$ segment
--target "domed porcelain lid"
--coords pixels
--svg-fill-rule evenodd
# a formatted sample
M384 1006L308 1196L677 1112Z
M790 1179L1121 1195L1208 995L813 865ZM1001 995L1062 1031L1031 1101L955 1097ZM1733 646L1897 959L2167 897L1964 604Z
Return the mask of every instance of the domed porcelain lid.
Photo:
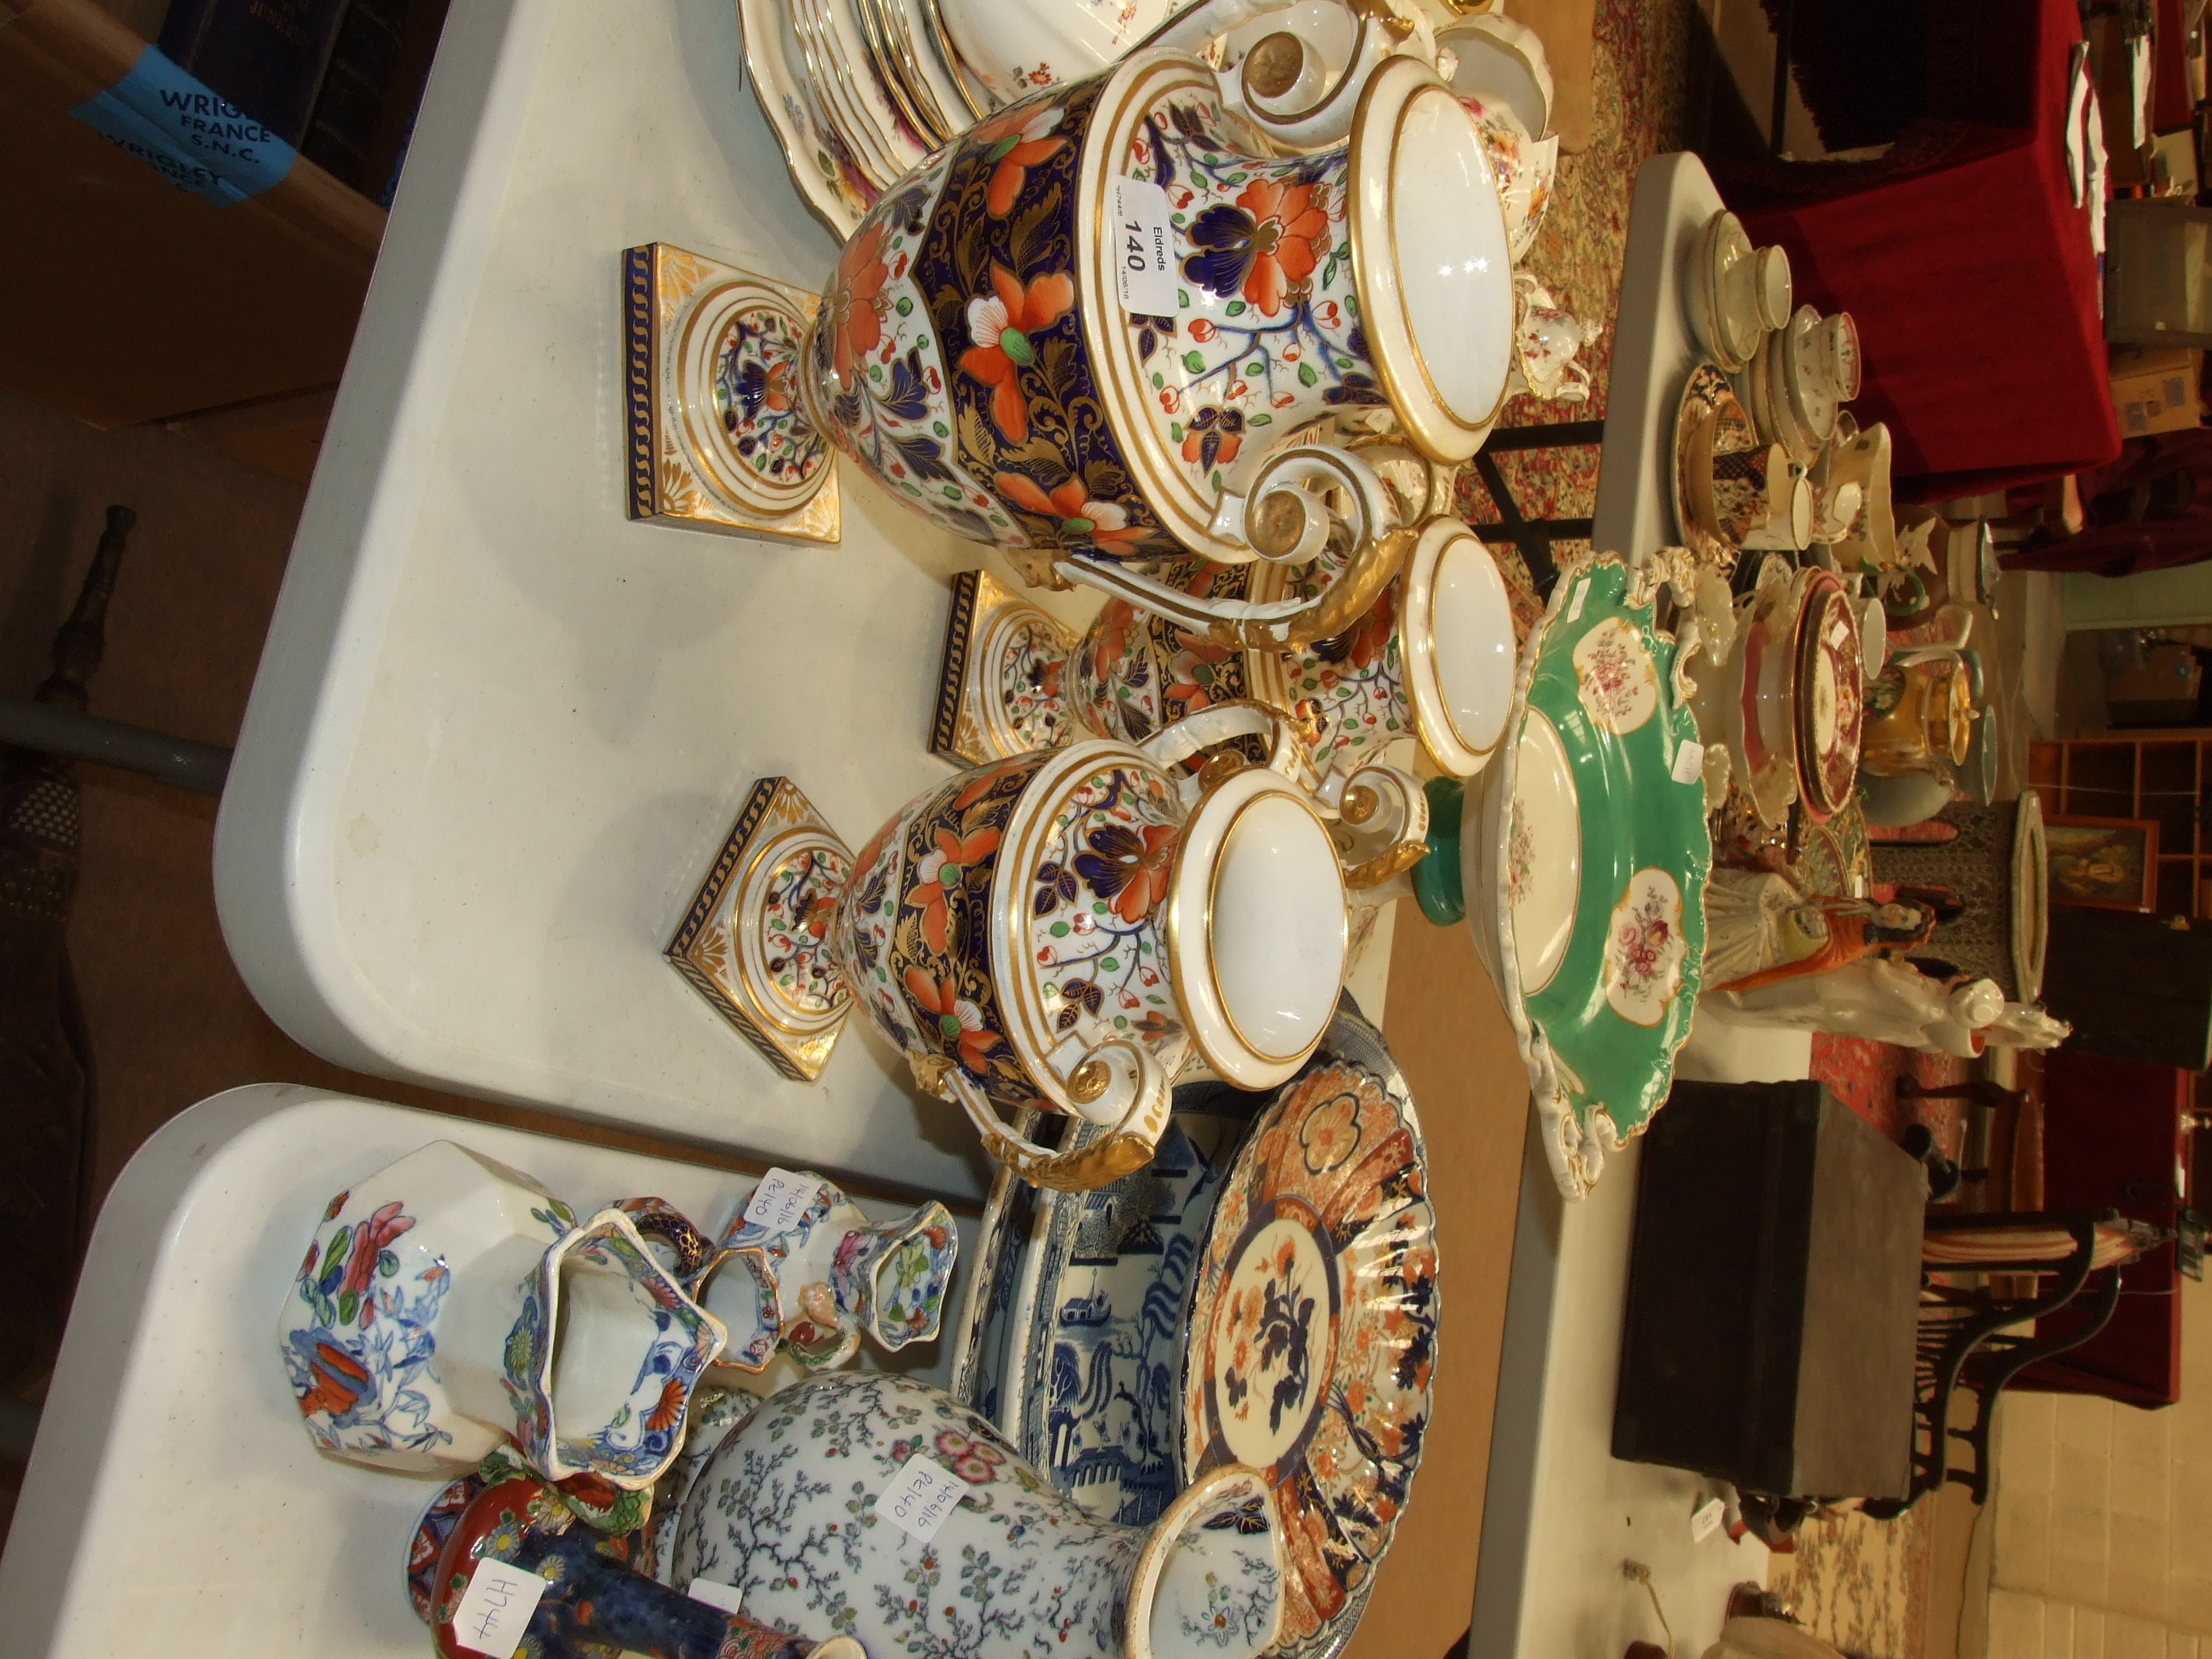
M1405 579L1403 636L1407 690L1420 740L1440 767L1454 775L1468 776L1481 768L1501 738L1513 698L1517 660L1510 600L1497 564L1476 535L1457 520L1438 520L1427 527L1411 557Z
M1364 93L1351 137L1351 173L1356 194L1349 226L1366 339L1393 406L1416 446L1437 461L1463 461L1479 448L1504 400L1512 362L1516 311L1510 235L1504 208L1474 117L1426 64L1399 56L1376 70Z
M1340 995L1349 944L1343 885L1337 856L1326 829L1304 795L1273 772L1255 769L1234 775L1201 801L1185 824L1167 899L1167 954L1175 994L1199 1051L1218 1076L1242 1088L1269 1087L1292 1074L1320 1042Z

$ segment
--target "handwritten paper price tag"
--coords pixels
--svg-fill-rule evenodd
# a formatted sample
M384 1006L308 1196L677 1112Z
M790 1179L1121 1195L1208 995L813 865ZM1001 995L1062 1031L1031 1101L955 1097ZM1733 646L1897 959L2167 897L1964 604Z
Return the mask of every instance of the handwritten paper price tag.
M762 1178L746 1205L743 1218L747 1224L763 1226L775 1232L792 1228L821 1192L819 1178L809 1179L780 1168L771 1168Z
M1694 1512L1690 1520L1690 1529L1694 1543L1702 1543L1722 1528L1725 1513L1725 1504L1720 1497L1716 1496L1711 1498Z
M727 1614L736 1615L742 1612L743 1592L740 1589L702 1577L693 1577L685 1593L690 1599L703 1602Z
M967 1491L965 1484L924 1454L916 1453L904 1463L875 1504L875 1512L893 1522L919 1542L928 1543L950 1516Z
M1586 576L1576 586L1565 621L1571 623L1579 619L1583 611L1589 590L1589 580Z
M479 1559L452 1622L459 1645L495 1659L509 1659L522 1644L532 1616L547 1588L547 1581L532 1572L495 1559Z
M1164 188L1147 180L1122 175L1113 179L1112 228L1121 299L1125 312L1143 315L1175 315L1178 290L1174 258L1170 201Z
M1679 783L1686 784L1701 781L1705 747L1700 743L1692 740L1681 742L1678 746L1672 769L1673 780Z

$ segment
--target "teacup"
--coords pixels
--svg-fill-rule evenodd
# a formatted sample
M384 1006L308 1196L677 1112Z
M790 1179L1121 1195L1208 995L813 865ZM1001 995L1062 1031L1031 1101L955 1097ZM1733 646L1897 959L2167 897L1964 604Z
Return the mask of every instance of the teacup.
M1863 769L1880 777L1923 774L1949 780L1965 760L1973 733L1972 671L1956 652L1939 652L1909 661L1892 660L1867 694L1861 763Z
M1812 363L1832 396L1841 402L1857 397L1861 385L1861 359L1856 326L1849 313L1838 313L1821 319L1815 329Z
M1810 538L1814 544L1832 544L1850 536L1863 509L1863 488L1857 481L1848 480L1832 485L1815 481L1813 484L1813 517Z
M1520 319L1516 332L1516 378L1518 388L1550 400L1580 403L1587 400L1591 391L1588 369L1575 359L1586 338L1581 323L1556 302L1549 291L1524 272L1515 278L1521 298Z
M1525 257L1534 242L1553 192L1559 162L1558 135L1532 137L1511 106L1497 98L1462 93L1459 100L1477 118L1505 209L1512 253L1516 261Z
M1886 423L1856 428L1848 442L1841 441L1842 423L1850 419L1847 410L1839 416L1838 441L1825 462L1832 488L1844 482L1856 482L1862 488L1862 507L1848 533L1834 544L1835 556L1845 568L1887 567L1898 562L1895 516L1891 491L1892 441Z
M1504 103L1512 110L1525 132L1540 138L1553 137L1551 120L1555 88L1545 48L1534 30L1497 10L1458 19L1437 31L1439 68L1457 92ZM1445 70L1443 53L1451 53L1451 67Z
M1279 712L1240 702L1204 710L1135 745L1094 740L1012 757L964 773L916 798L853 854L787 779L760 781L669 951L679 968L786 1076L817 1076L855 1000L908 1061L921 1088L963 1107L994 1157L1024 1180L1069 1189L1101 1185L1146 1164L1168 1118L1173 1079L1194 1053L1237 1087L1268 1088L1291 1076L1319 1042L1340 990L1347 951L1344 872L1377 860L1412 862L1425 850L1426 798L1408 774L1372 763L1310 791L1291 780L1303 768L1295 726ZM1091 1146L1059 1153L1030 1141L1006 1120L1037 1109L1075 1115L1110 1131ZM1267 766L1221 749L1194 775L1183 763L1248 737L1266 740Z
M1786 251L1777 245L1758 249L1747 279L1753 305L1763 329L1777 332L1785 326L1792 313L1794 296L1792 276Z
M1813 522L1813 490L1804 471L1790 462L1781 507L1768 521L1747 533L1742 544L1747 549L1802 551L1811 545Z

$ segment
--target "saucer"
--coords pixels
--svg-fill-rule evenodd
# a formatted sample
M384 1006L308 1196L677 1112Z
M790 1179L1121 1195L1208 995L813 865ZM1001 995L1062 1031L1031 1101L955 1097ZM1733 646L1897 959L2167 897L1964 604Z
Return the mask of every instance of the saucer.
M1796 771L1801 800L1807 812L1815 822L1826 822L1848 802L1856 776L1863 684L1856 616L1841 583L1826 571L1814 570L1801 574L1796 669Z
M850 238L881 193L791 65L795 45L782 0L738 0L747 72L763 112L783 151L788 173L804 200L842 241Z
M1613 554L1583 559L1562 572L1544 620L1526 642L1507 744L1463 798L1460 856L1468 922L1516 1035L1554 1176L1565 1196L1584 1197L1601 1176L1607 1152L1642 1130L1670 1089L1675 1053L1688 1037L1705 949L1704 890L1712 860L1697 721L1676 665L1677 639L1656 625L1662 583L1683 590L1694 556L1671 550L1628 563Z
M1755 250L1740 222L1723 209L1713 215L1698 240L1693 258L1695 268L1685 287L1689 321L1698 342L1726 372L1738 373L1759 346L1762 334L1757 317L1731 317L1727 307L1729 276L1740 263L1756 259Z
M1259 1457L1276 1492L1293 1583L1276 1656L1327 1659L1351 1638L1420 1455L1436 1324L1435 1272L1419 1131L1406 1083L1379 1034L1346 1002L1301 1073L1267 1096L1202 1081L1177 1086L1176 1114L1149 1168L1091 1193L1054 1194L1002 1176L988 1201L948 1384L956 1399L989 1417L1054 1486L1100 1519L1146 1525L1190 1482L1225 1457ZM1273 1310L1246 1279L1274 1260L1285 1243L1297 1291ZM1249 1312L1276 1318L1256 1346L1239 1323ZM1267 1335L1297 1342L1270 1358Z

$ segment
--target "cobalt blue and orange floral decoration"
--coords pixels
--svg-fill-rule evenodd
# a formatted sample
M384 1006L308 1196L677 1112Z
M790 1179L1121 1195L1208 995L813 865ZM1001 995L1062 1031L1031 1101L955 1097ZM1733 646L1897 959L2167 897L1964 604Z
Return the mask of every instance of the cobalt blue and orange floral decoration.
M1354 0L1331 28L1328 5L1297 8L1226 77L1172 44L1140 52L1110 70L1027 96L961 135L884 194L848 241L799 347L798 387L805 422L909 507L952 534L1000 547L1031 583L1084 582L1285 642L1280 629L1319 603L1311 592L1267 605L1197 596L1150 582L1139 567L1192 555L1229 565L1264 558L1306 566L1332 543L1356 573L1406 556L1387 491L1347 439L1386 427L1424 456L1448 464L1472 456L1499 412L1514 366L1516 310L1510 230L1479 121L1433 70L1428 27L1378 0ZM1357 584L1371 601L1389 574Z
M946 757L979 763L1090 735L1134 741L1215 703L1249 697L1297 713L1305 759L1317 776L1351 772L1400 738L1413 737L1442 774L1462 778L1480 771L1498 744L1512 699L1517 657L1509 593L1489 552L1463 522L1441 515L1424 521L1406 566L1356 621L1291 648L1220 643L1211 633L1118 599L1109 600L1081 637L979 571L957 578L932 745ZM1162 571L1163 580L1212 593L1271 599L1330 580L1341 568L1337 555L1326 551L1307 574L1267 563L1231 568L1189 560Z
M814 1077L856 1000L929 1092L962 1105L994 1158L1030 1182L1072 1189L1102 1184L1147 1163L1170 1105L1170 1081L1195 1052L1227 1081L1265 1088L1291 1074L1319 1040L1340 990L1346 954L1345 869L1425 848L1425 799L1410 776L1380 763L1335 775L1329 796L1307 790L1296 731L1279 712L1238 702L1206 709L1139 744L1091 739L977 768L920 795L853 854L786 778L758 781L667 951L680 970L787 1077ZM1113 1131L1082 1149L1049 1152L1008 1127L1019 1112L1068 1112ZM1268 766L1250 764L1228 745L1249 735L1273 744ZM1208 747L1219 751L1197 772L1185 763Z
M414 1471L471 1467L510 1437L550 1480L590 1474L627 1490L651 1485L680 1443L691 1389L724 1341L720 1324L692 1303L619 1211L583 1219L531 1178L447 1140L421 1148L332 1199L318 1224L279 1319L279 1347L306 1429L323 1449L361 1462Z

